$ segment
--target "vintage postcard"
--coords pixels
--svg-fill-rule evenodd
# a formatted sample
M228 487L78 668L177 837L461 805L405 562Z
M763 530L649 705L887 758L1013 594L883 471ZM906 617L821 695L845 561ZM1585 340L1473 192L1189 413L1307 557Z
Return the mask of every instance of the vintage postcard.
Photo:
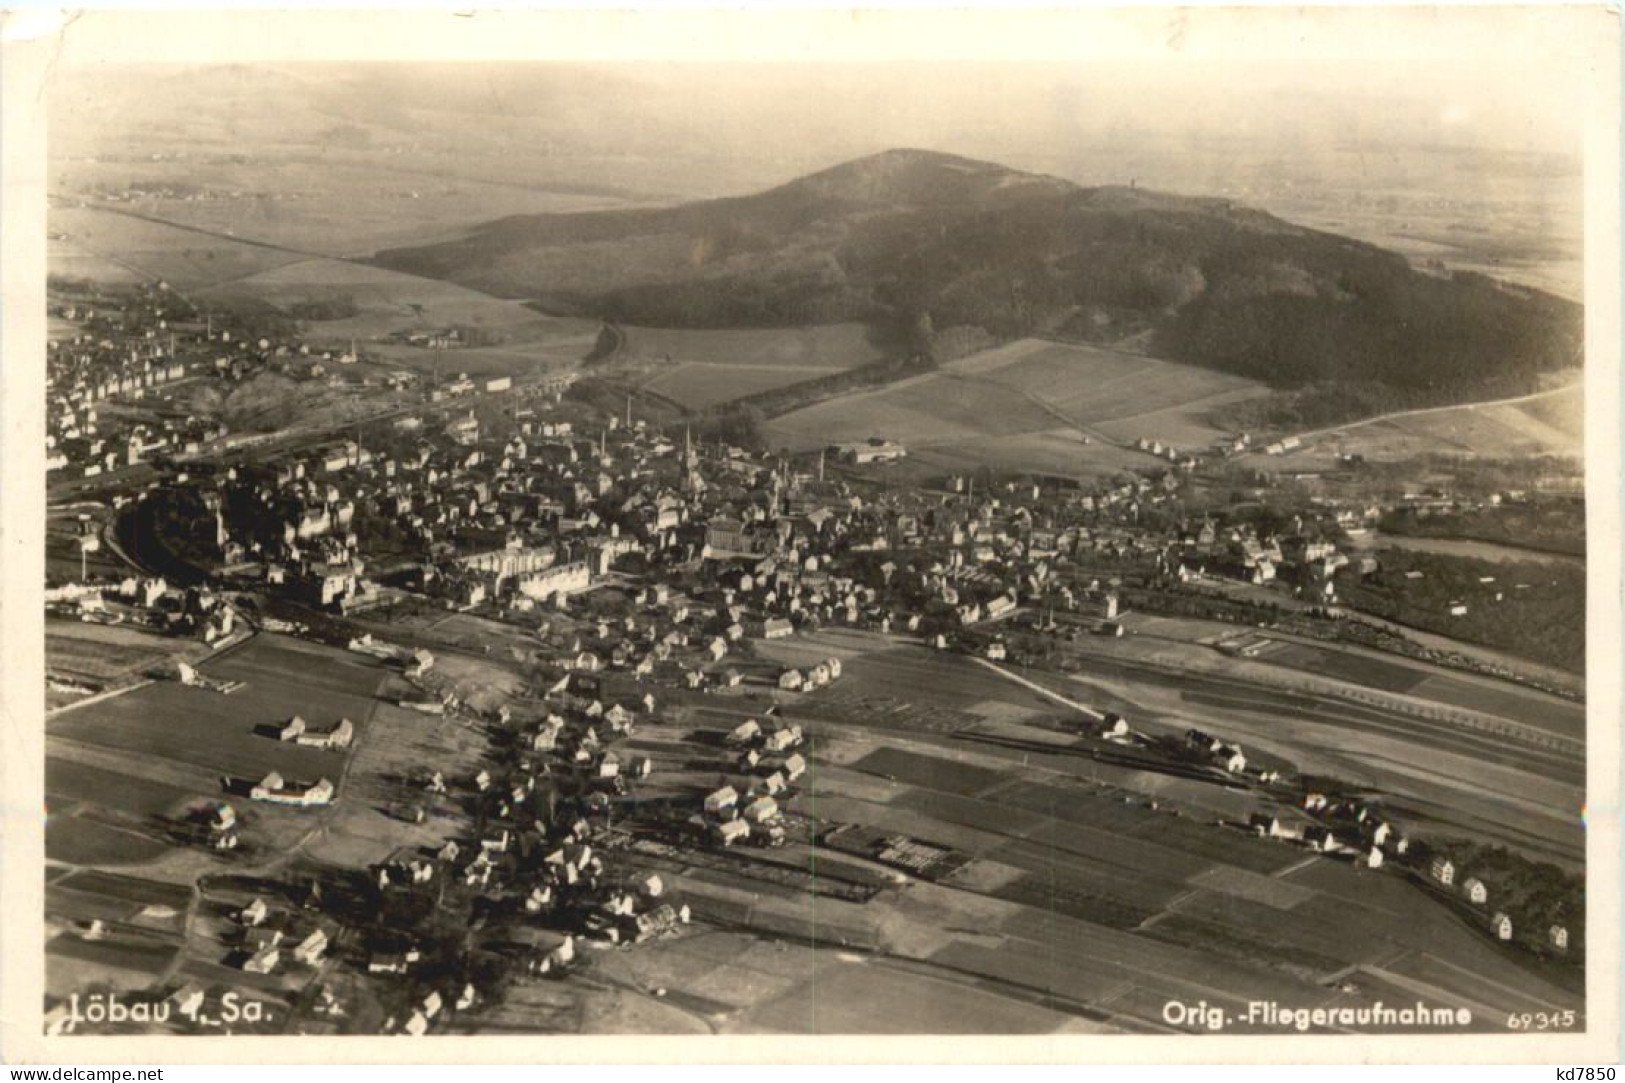
M1585 1061L1617 1056L1619 637L1618 15L1600 6L1478 8L14 13L4 20L4 985L5 1057L30 1062L649 1060Z

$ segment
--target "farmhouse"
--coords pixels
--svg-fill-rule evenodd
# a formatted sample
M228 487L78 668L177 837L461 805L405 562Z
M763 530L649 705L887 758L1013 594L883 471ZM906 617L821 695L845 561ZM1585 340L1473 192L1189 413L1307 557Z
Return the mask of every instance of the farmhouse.
M314 783L304 785L287 783L279 773L272 771L250 791L250 798L268 803L304 807L327 805L333 798L335 788L330 780L323 778Z
M906 446L878 437L873 437L862 443L842 445L837 450L843 460L855 465L863 465L896 461L907 456Z
M1488 891L1483 881L1475 877L1469 877L1462 883L1463 890L1469 901L1475 904L1482 905L1487 903Z
M294 739L301 746L330 750L342 750L348 748L353 741L354 733L353 723L347 718L342 718L331 730L320 732L306 730L296 735Z

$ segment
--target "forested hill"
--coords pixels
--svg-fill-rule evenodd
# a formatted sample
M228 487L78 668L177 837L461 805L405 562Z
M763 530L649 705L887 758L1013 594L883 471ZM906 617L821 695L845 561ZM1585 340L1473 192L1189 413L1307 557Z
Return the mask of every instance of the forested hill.
M1082 188L1064 181L934 152L899 150L850 162L755 195L646 210L512 217L490 222L449 243L381 252L374 258L384 266L536 301L548 311L661 327L781 327L861 318L889 333L898 349L929 351L952 328L977 328L999 341L1032 333L1128 345L1151 355L1261 378L1276 386L1379 383L1400 401L1468 399L1532 389L1540 374L1579 363L1582 321L1579 305L1472 274L1436 275L1416 271L1402 257L1369 244L1297 226L1230 201L1175 196L1134 188Z

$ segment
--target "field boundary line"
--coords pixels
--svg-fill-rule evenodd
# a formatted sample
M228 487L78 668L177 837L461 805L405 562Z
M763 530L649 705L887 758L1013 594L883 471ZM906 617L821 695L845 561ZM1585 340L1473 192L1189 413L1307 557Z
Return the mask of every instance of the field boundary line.
M1392 412L1329 427L1294 434L1300 441L1373 424L1457 410L1472 410L1505 406L1514 406L1584 388L1582 380L1556 388L1503 399L1460 403Z
M132 685L95 694L85 699L51 709L46 712L46 718L51 719L79 708L110 699L148 686L156 683L153 679L147 678Z
M995 664L989 660L972 656L972 661L1011 681L1027 688L1047 698L1081 712L1096 721L1102 721L1105 715L1095 710Z
M1268 874L1271 878L1284 880L1293 874L1316 863L1321 857L1317 854L1310 854L1302 859L1273 873Z

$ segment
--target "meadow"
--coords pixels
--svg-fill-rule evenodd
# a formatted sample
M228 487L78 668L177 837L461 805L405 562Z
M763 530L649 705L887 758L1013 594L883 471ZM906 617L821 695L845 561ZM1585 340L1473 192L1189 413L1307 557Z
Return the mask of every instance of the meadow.
M650 379L643 382L643 389L669 400L688 410L702 410L761 392L769 391L842 370L831 368L814 369L794 368L783 365L749 365L685 363L659 367Z
M1262 386L1250 380L1104 348L1025 339L950 362L942 370L883 387L843 395L774 418L767 427L771 443L801 449L880 436L903 442L933 465L957 470L986 463L998 468L1079 475L1108 473L1150 460L1124 447L1143 436L1189 450L1198 450L1226 433L1208 419L1223 406L1265 394Z

